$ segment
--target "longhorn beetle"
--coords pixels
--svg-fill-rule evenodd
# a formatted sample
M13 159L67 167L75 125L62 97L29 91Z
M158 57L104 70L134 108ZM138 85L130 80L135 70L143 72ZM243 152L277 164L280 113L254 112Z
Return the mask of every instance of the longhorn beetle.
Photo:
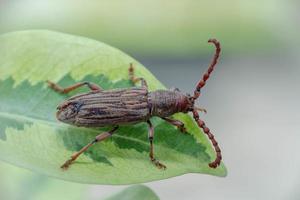
M192 112L194 119L211 141L214 147L216 153L216 157L214 161L209 163L209 167L214 168L219 166L222 158L220 149L213 135L203 121L199 118L198 111L202 111L206 112L206 110L195 106L195 100L199 98L202 89L205 85L218 60L221 50L220 43L215 39L211 39L207 42L215 44L215 54L207 71L197 85L193 95L184 94L177 89L171 90L160 90L149 92L146 80L142 78L138 78L134 76L134 69L131 62L129 69L129 78L134 83L141 81L141 87L134 87L123 89L118 89L104 90L99 86L90 82L81 82L65 88L63 88L53 82L47 81L50 88L58 92L65 94L84 85L89 87L91 91L87 93L80 94L72 97L61 103L57 108L56 116L58 120L75 126L92 127L101 127L111 125L113 126L112 130L97 135L94 140L88 144L79 151L73 154L70 159L65 162L60 168L66 169L84 152L91 146L112 136L120 125L129 124L133 124L141 122L147 122L149 129L150 154L149 155L151 162L160 169L164 169L167 167L158 161L154 155L153 141L154 137L154 128L150 120L151 116L157 116L169 123L177 127L180 131L185 132L184 122L168 118L172 115L179 112L185 113Z

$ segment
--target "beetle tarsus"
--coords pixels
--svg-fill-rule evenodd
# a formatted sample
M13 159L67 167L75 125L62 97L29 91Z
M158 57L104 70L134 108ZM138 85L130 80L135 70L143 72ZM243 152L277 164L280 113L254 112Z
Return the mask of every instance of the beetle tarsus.
M159 162L159 161L154 158L150 160L152 161L151 162L159 169L161 169L165 170L167 167L163 164Z
M187 132L186 128L184 127L178 127L178 129L181 133L186 134Z
M71 159L67 160L60 168L63 170L67 170L69 167L73 162L74 161L72 157Z
M145 79L140 77L135 77L134 72L134 70L133 63L130 63L130 66L128 70L129 74L129 78L131 82L135 85L138 81L141 81L141 86L147 88L148 88L148 87L147 83Z
M73 163L82 152L80 151L75 153L74 153L69 160L66 161L61 167L61 169L66 170L70 167L71 163L72 165ZM87 146L93 145L91 143L90 144L84 147L83 149L87 149Z

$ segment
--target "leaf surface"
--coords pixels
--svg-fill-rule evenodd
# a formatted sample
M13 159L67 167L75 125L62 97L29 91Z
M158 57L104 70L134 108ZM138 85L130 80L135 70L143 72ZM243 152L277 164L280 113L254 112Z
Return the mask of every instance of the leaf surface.
M135 186L131 186L112 196L104 200L121 200L119 199L126 200L159 200L159 198L149 187L142 185L133 185Z
M85 38L54 32L37 30L16 32L0 35L0 159L22 167L61 179L85 183L106 184L124 184L145 182L167 178L191 172L210 174L220 176L226 176L226 169L223 164L218 169L211 169L206 165L216 157L209 141L196 125L189 115L176 113L175 117L185 122L189 134L182 134L176 129L159 118L151 118L155 128L155 136L154 141L156 157L167 166L167 170L159 170L151 164L148 157L149 151L149 145L147 135L148 131L145 123L121 127L112 138L91 147L89 151L82 155L74 165L67 171L60 170L59 166L74 153L92 140L98 133L109 129L81 128L67 125L57 121L55 115L57 105L72 95L88 91L86 88L79 89L67 95L61 95L48 88L45 81L50 80L64 86L68 86L80 81L90 81L96 83L105 89L131 87L132 85L128 79L128 71L129 63L134 62L137 77L143 77L147 80L150 90L165 88L147 69L131 57L120 51L103 43Z

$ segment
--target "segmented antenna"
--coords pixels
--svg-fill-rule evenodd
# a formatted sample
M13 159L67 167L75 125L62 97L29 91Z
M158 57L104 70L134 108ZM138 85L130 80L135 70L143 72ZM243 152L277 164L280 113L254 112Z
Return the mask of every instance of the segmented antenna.
M209 78L211 73L214 69L214 68L217 63L218 59L220 55L221 50L220 43L215 39L210 39L209 38L208 43L212 43L214 44L216 48L214 56L209 67L207 71L203 76L202 78L198 83L194 92L194 100L195 100L199 97L201 93L201 89L206 83L206 82Z
M215 140L214 136L210 131L210 130L200 118L196 108L195 106L192 112L193 112L193 116L198 125L208 137L213 145L214 148L216 153L216 157L214 161L210 163L209 162L209 167L214 168L218 167L220 165L222 158L221 151L216 140ZM215 52L214 56L208 68L206 73L204 74L202 78L198 83L194 92L193 100L194 99L195 100L199 97L201 93L201 89L205 86L207 80L209 79L210 75L214 69L214 68L217 63L221 50L220 43L215 39L209 39L208 42L214 44L216 49Z
M214 168L218 167L219 166L222 159L221 151L216 140L215 139L213 134L211 133L209 128L205 125L204 121L203 121L199 118L199 114L198 114L197 110L194 109L192 112L193 112L193 116L199 127L202 128L204 133L207 134L208 137L212 143L214 147L216 153L216 157L214 161L210 163L209 162L209 167Z

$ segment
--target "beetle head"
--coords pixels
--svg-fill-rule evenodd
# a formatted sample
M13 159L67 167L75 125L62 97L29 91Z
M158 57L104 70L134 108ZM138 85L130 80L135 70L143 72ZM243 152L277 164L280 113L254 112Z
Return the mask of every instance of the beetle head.
M63 122L65 123L74 124L75 120L76 120L76 116L80 109L83 104L82 102L67 101L62 103L57 107L57 111L56 116L58 120Z

